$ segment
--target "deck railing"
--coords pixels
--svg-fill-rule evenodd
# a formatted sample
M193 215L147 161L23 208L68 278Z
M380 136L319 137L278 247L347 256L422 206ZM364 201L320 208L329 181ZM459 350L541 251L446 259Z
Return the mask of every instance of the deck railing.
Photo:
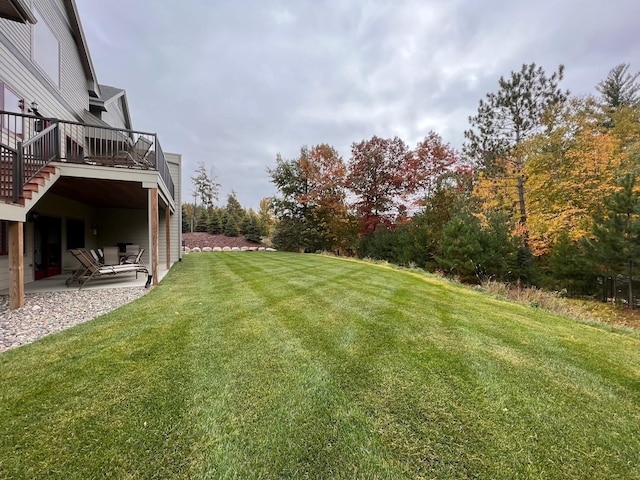
M89 166L101 166L150 170L157 170L173 198L174 184L162 149L156 134L101 125L95 125L0 111L0 174L2 178L0 189L0 197L10 198L15 202L22 193L22 187L45 166L52 161L58 161L85 164ZM12 187L6 185L10 173Z

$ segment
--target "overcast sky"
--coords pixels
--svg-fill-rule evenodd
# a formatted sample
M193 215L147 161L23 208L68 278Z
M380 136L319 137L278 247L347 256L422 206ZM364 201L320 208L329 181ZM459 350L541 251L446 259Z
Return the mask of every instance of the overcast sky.
M219 204L225 204L228 193L234 189L242 206L257 208L261 198L276 194L265 169L274 166L277 153L287 159L296 157L301 146L329 143L348 161L351 144L375 136L389 138L397 135L412 147L431 130L439 133L445 142L460 149L469 116L476 112L479 100L497 89L498 79L534 61L549 73L565 64L564 88L578 95L596 93L595 87L617 63L630 63L632 72L640 70L640 1L636 0L352 0L118 0L112 1L76 0L99 83L126 89L134 128L157 133L164 150L183 154L183 186L188 196L192 190L190 178L200 161L212 169L222 187Z

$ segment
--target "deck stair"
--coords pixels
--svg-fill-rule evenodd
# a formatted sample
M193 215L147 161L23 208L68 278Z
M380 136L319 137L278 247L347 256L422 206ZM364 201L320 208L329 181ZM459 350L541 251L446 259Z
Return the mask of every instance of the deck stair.
M49 164L38 171L23 187L22 195L18 199L17 205L29 208L37 202L48 190L56 181L60 176L60 169L53 165ZM0 188L10 189L12 182L12 174L4 172L0 177ZM8 203L14 203L8 198L3 200Z
M60 175L60 169L50 164L41 168L37 174L23 186L23 193L18 202L19 204L29 208L39 200L56 181Z

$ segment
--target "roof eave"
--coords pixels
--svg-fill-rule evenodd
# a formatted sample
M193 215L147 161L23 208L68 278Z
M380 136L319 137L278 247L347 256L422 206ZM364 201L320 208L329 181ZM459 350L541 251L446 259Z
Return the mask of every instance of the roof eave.
M81 59L87 80L87 88L91 96L100 98L100 90L85 36L79 19L79 15L75 0L63 0L66 7L73 35L81 55Z
M22 0L9 0L8 2L15 11L15 18L12 19L23 23L27 23L36 24L37 20L31 11L28 5Z

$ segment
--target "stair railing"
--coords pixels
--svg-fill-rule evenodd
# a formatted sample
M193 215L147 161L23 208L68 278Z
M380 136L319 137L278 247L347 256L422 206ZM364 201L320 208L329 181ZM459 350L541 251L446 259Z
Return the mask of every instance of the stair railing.
M0 144L0 177L4 179L11 179L15 178L14 171L18 156L18 150L15 149L3 144ZM11 182L7 181L0 181L0 198L10 199L15 202L15 197L14 192L16 191L13 179Z
M14 197L22 195L23 187L46 166L52 161L60 157L59 139L58 130L58 123L55 122L37 134L26 141L21 143L21 148L18 148L18 157L15 168L19 170L14 173ZM19 190L16 194L16 186L15 182L20 182Z

